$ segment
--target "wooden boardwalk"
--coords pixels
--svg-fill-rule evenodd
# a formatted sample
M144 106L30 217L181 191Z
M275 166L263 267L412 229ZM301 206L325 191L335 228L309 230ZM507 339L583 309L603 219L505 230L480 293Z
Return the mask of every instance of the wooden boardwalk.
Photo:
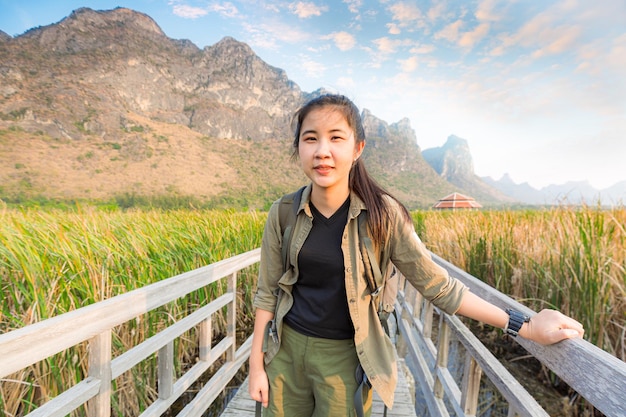
M395 394L395 400L393 408L387 411L387 417L416 417L414 402L414 385L412 377L407 378L405 367L403 360L399 360L398 382ZM248 380L246 379L235 395L228 404L221 417L255 417L255 402L248 396ZM374 393L372 417L376 417L383 416L384 405L376 393Z

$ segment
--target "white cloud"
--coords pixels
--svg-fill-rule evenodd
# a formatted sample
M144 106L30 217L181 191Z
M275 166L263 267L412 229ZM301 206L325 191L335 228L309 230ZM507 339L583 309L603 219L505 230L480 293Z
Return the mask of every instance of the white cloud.
M360 9L362 6L362 0L343 0L343 3L347 4L348 8L349 11L354 14L358 14Z
M430 44L431 45L417 45L411 48L410 52L416 54L429 54L435 51L436 49L434 45Z
M295 3L291 3L289 6L289 10L294 14L303 20L312 16L320 16L324 12L328 11L328 6L319 6L314 3L310 2L299 2Z
M543 31L544 39L543 43L533 52L532 56L535 58L540 58L549 55L555 55L564 53L572 50L581 33L581 29L576 26L564 26L552 29L547 29Z
M423 26L423 15L420 9L416 5L408 3L402 2L398 2L400 3L395 3L390 6L389 10L392 14L392 19L398 22L399 27L406 27L415 25L419 27Z
M321 78L325 73L327 69L323 63L316 61L312 60L309 56L304 55L300 55L300 67L304 72L307 77L319 79L317 78Z
M450 42L455 43L459 37L460 30L463 25L463 21L459 19L454 22L449 24L439 31L434 35L435 39L444 39Z
M445 2L439 2L434 5L428 10L427 15L430 21L434 22L444 17L446 10L447 7Z
M490 26L487 22L479 25L472 31L466 32L461 35L458 42L459 46L464 47L468 47L470 48L487 36L489 32Z
M174 15L188 19L196 19L207 15L212 12L225 17L231 18L239 16L239 12L236 6L230 2L214 3L206 8L192 6L176 1L170 1L168 4L172 6Z
M228 1L223 3L219 3L213 4L210 8L211 11L219 14L225 17L229 17L230 18L238 16L239 12L236 6Z
M384 54L392 54L396 52L399 47L406 43L404 41L396 39L391 39L387 37L383 37L381 38L371 40L377 47L377 51Z
M496 5L496 0L482 0L479 4L475 13L474 14L477 20L483 22L491 22L498 21L502 18L496 14L495 15L494 9Z
M173 7L173 12L176 16L188 19L195 19L204 16L208 14L207 10L202 8L185 5L175 4Z
M342 51L347 51L351 49L355 46L356 42L354 36L346 32L343 31L339 32L335 32L325 36L321 39L328 39L333 40L337 48Z
M247 23L243 24L244 30L252 37L252 41L248 42L252 45L267 49L278 50L284 43L291 44L304 43L310 38L309 34L298 29L289 26L277 21L271 22L269 21L262 24L251 24Z
M389 34L393 35L397 35L401 33L401 31L398 25L394 23L388 23L387 25Z
M418 59L415 55L405 60L400 59L398 61L400 64L402 72L408 73L413 72L418 68Z

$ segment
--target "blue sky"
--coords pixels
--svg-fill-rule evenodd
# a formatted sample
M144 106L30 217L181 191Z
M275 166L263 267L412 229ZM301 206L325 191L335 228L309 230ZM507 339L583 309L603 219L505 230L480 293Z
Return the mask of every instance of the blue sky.
M268 64L284 69L289 77L307 93L322 87L348 95L359 105L390 124L409 117L421 149L442 146L451 133L468 140L477 175L498 179L507 172L516 183L528 182L537 188L554 183L588 180L595 187L604 188L626 179L626 0L501 1L495 0L463 1L373 1L359 0L328 1L97 0L0 0L0 29L14 37L33 27L56 23L81 6L103 11L120 6L143 12L153 18L169 38L188 39L201 48L211 45L227 35L246 43Z

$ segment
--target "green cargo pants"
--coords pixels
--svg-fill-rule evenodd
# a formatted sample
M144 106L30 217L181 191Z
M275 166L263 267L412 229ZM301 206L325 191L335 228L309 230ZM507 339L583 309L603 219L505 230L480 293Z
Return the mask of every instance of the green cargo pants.
M269 407L263 413L263 417L355 417L354 396L359 383L355 377L358 360L353 340L332 340L305 336L284 325L282 333L281 348L266 368L270 384ZM372 402L372 389L364 394L364 414L370 417Z

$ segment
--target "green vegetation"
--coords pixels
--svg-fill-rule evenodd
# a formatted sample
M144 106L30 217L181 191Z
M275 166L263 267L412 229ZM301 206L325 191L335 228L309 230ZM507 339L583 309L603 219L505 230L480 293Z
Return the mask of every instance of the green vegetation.
M118 209L138 203L130 194L125 204L115 203L100 207L78 205L55 208L0 208L0 334L229 257L259 247L266 213L250 211L192 209L194 202L184 199L170 209ZM549 210L530 211L412 212L416 229L428 247L434 252L536 310L545 307L557 308L584 322L587 340L623 359L626 306L626 209L603 210L586 207L580 208L560 207ZM54 397L65 388L83 378L86 372L85 353L87 346L82 344L5 379L0 385L0 410L7 415L24 415L40 401ZM114 330L114 356L139 343L220 293L221 287L204 289ZM138 415L156 396L156 367L153 359L141 364L115 381L113 402L114 414L120 416ZM192 334L177 341L177 372L195 360L196 354ZM239 276L242 306L251 306L256 277L256 267ZM247 333L251 332L252 312L245 309L237 325ZM223 322L214 325L218 332L223 331Z
M260 245L265 215L253 212L176 210L172 211L148 210L110 211L80 208L73 211L0 210L0 334L102 300L255 248ZM83 378L86 373L86 344L82 344L7 378L0 383L0 415L26 415L43 398L48 400ZM213 286L196 292L174 304L167 305L116 329L114 340L114 357L139 343L223 292L221 287ZM118 416L135 416L156 398L156 361L152 357L115 381L113 406ZM176 343L177 371L195 361L196 355L190 334ZM241 306L250 306L256 274L254 268L240 275ZM238 328L250 328L251 311L239 318ZM224 319L213 324L215 332L224 332Z
M414 212L417 231L430 250L504 293L508 294L537 311L543 308L558 309L582 322L586 330L585 339L623 360L626 349L624 334L626 321L626 208L603 210L591 208L558 207L550 210L524 211Z

